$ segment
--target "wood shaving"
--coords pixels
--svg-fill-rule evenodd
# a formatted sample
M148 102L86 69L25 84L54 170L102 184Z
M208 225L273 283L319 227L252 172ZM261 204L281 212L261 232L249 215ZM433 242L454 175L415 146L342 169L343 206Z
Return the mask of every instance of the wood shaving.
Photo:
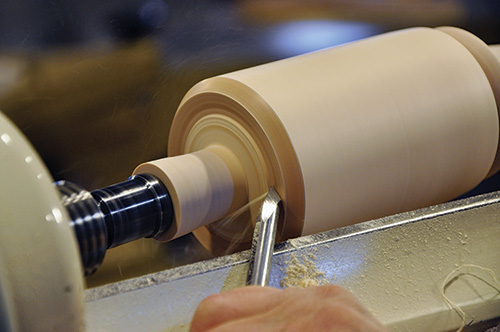
M280 286L284 288L293 287L299 287L303 288L311 286L317 286L327 284L324 272L319 271L314 261L316 257L313 253L299 255L292 253L287 267L285 271L285 275L280 282Z
M457 332L461 332L468 325L473 324L471 323L475 320L467 321L467 315L464 310L451 301L445 293L446 289L450 285L460 277L466 274L477 276L469 269L476 269L481 271L486 272L492 277L493 282L489 283L488 284L496 289L500 294L500 288L498 288L500 284L494 271L488 268L473 264L462 264L448 274L448 275L443 282L441 288L441 293L442 297L447 304L456 311L461 318L462 322Z

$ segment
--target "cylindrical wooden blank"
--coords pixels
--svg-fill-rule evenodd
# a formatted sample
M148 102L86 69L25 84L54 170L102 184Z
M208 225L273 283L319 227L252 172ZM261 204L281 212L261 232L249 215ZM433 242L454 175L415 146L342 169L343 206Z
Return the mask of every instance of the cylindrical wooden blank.
M169 154L175 156L222 145L233 153L243 167L246 183L243 192L235 190L227 195L243 196L250 200L264 193L269 186L275 186L283 200L284 214L279 233L281 239L314 233L446 201L468 191L485 178L495 159L499 136L498 114L493 90L485 72L473 54L459 41L446 32L425 28L415 28L387 34L346 45L251 68L206 80L193 87L184 98L174 119L169 140ZM207 246L224 248L232 241L231 234L242 233L241 242L248 240L248 223L255 219L255 207L237 226L215 222L196 233Z

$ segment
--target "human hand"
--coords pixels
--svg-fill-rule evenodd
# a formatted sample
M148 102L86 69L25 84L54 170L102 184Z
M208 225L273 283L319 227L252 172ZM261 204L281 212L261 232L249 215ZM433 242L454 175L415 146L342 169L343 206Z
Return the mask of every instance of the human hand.
M351 332L388 332L386 328L365 309L351 293L341 287L332 285L324 285L315 287L301 288L288 288L283 290L265 287L250 286L233 290L225 293L209 296L201 302L196 311L191 325L190 332L227 332L242 331L247 332L256 331L263 332L282 331L293 332L297 331L320 332L332 332L336 331Z

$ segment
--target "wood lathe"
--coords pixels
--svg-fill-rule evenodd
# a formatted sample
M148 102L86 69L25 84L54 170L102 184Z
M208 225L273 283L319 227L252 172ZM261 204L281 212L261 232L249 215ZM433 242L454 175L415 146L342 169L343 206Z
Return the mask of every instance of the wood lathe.
M188 322L199 296L221 291L223 285L201 279L217 275L224 280L241 265L245 252L88 291L85 315L81 260L86 275L98 269L107 249L145 236L167 241L192 232L204 246L217 255L248 249L260 198L273 185L284 204L277 233L282 259L292 251L315 248L321 254L318 261L330 282L350 287L372 311L380 304L375 299L394 290L380 286L376 278L387 279L386 269L399 269L392 274L402 280L394 296L406 297L408 289L423 289L416 302L433 303L420 311L394 304L393 315L378 313L383 321L398 330L410 325L425 332L431 323L446 318L439 330L455 328L460 322L433 287L460 263L443 261L438 272L429 272L431 247L457 252L456 246L441 247L437 236L469 224L439 219L443 216L460 215L477 208L497 206L496 197L475 199L427 210L392 217L388 216L445 202L463 194L500 169L498 105L500 101L500 50L489 46L470 33L453 27L408 29L208 79L194 86L182 100L171 127L167 158L140 164L128 181L90 192L68 182L59 182L56 188L36 153L9 121L1 117L0 150L4 166L0 178L2 197L2 231L0 235L0 329L7 331L83 330L98 331L157 331ZM498 288L482 286L482 302L460 291L457 302L473 307L476 319L487 320L500 316ZM181 297L185 314L182 319L172 310L151 312L150 327L130 314L142 303L141 312L157 309L159 297L150 292L160 292L167 303ZM486 245L498 250L496 242L486 240L461 255L480 261L492 272L500 273L497 259L492 255L480 256ZM499 223L484 217L484 229L491 237L500 234ZM402 252L417 238L428 245L420 257L417 247L405 256ZM381 291L366 291L361 275L369 275L370 285ZM405 240L404 230L416 227L415 236ZM407 267L404 259L414 256L415 270ZM439 229L440 233L421 235L428 227ZM279 288L278 270L270 284ZM400 251L387 261L390 251ZM335 260L335 255L344 255L345 260ZM108 313L111 304L115 314ZM478 235L470 236L480 242ZM206 286L192 286L197 282Z

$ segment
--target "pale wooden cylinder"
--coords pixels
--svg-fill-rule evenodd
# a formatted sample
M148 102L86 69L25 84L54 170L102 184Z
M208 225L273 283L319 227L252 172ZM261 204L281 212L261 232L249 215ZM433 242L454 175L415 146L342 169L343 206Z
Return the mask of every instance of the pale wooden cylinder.
M498 113L492 86L478 59L458 39L443 31L425 28L415 28L401 31L208 79L193 87L184 98L175 117L170 134L169 153L173 156L201 150L217 145L226 147L242 165L246 185L243 190L233 190L235 197L254 198L265 192L270 185L275 186L284 203L284 216L279 233L281 239L318 232L446 201L471 189L484 179L492 167L496 154L499 136ZM196 233L207 246L224 248L231 242L230 235L240 232L240 242L247 242L249 233L238 230L224 232L225 224L214 223ZM243 224L255 219L256 210L252 208L249 215ZM191 223L185 229L194 229L200 223Z

